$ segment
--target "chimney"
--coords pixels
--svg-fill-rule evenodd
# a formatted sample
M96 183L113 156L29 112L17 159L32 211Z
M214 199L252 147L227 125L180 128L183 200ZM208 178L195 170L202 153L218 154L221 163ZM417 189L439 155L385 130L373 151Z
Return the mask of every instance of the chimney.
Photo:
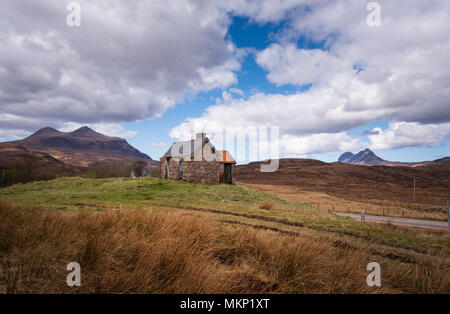
M206 134L204 133L197 133L196 136L197 139L202 139L206 137Z

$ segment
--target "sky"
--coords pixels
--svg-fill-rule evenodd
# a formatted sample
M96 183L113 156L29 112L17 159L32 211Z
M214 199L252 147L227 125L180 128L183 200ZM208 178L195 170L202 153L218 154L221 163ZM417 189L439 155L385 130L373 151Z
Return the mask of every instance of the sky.
M225 145L224 132L232 137L256 128L276 129L280 157L314 158L333 163L345 151L357 152L369 147L384 159L395 161L423 161L450 156L450 1L403 0L389 1L339 0L222 0L212 1L144 0L76 1L77 7L66 8L71 1L2 0L0 14L0 141L16 140L28 136L46 125L66 132L86 125L106 135L125 137L127 142L158 160L174 141L189 139L198 131L206 132L217 148L236 149ZM248 154L239 163L256 159ZM264 144L264 139L256 137L257 143ZM263 152L257 159L268 157Z

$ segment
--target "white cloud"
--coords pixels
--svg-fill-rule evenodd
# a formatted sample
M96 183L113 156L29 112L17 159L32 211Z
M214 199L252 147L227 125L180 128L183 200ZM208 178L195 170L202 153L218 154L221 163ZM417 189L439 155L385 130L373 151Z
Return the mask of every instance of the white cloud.
M373 136L373 147L397 147L437 143L449 135L433 125L447 125L450 121L450 59L447 54L450 49L450 2L414 0L395 1L379 0L382 10L381 27L368 27L366 2L358 0L326 0L146 1L79 1L82 7L82 28L70 28L65 25L66 6L56 1L4 0L2 4L0 36L0 135L9 133L11 138L47 125L62 128L72 125L95 125L104 132L130 137L135 133L120 128L119 122L140 120L159 116L186 96L217 88L222 89L222 99L197 118L190 118L170 131L171 137L182 138L194 127L213 132L228 126L276 125L280 127L282 144L296 154L308 152L324 152L358 145L358 141L348 135L348 130L375 120L397 121L398 125L392 122L389 129ZM231 14L247 16L255 23L284 22L274 36L278 42L255 54L257 63L268 72L267 79L278 86L313 84L308 91L289 95L258 93L246 98L242 91L234 87L244 52L226 39ZM321 49L308 49L308 45L298 47L298 38L313 44L323 43ZM400 131L408 128L423 130L415 133L415 141Z
M420 146L424 145L428 146L432 146L443 141L446 137L450 136L450 123L424 125L419 123L397 122L389 125L389 126L385 131L380 128L374 128L373 131L377 133L368 136L370 142L370 148L376 150L381 150L412 146Z
M124 3L120 1L78 1L82 7L81 28L71 28L66 25L66 3L50 0L37 1L27 0L21 1L5 0L2 3L0 37L0 104L2 114L9 114L26 119L30 117L40 122L42 126L66 122L83 123L111 123L147 119L159 116L168 108L183 100L185 96L217 88L225 88L238 82L235 72L240 70L240 59L243 53L225 38L230 19L225 11L208 2L188 1L147 1L131 0ZM29 131L35 130L35 123L9 126Z
M359 110L346 110L354 104L350 100L359 101L365 98L370 93L356 84L352 87L351 82L347 82L343 89L354 89L352 96L342 95L339 90L317 86L312 87L309 92L286 95L278 94L274 95L259 93L251 96L247 99L233 99L229 93L224 96L224 103L208 107L203 115L198 118L190 118L178 126L172 129L169 135L174 138L183 138L186 133L191 134L191 130L203 130L209 133L217 133L217 130L222 130L229 126L240 127L263 125L279 126L282 135L308 135L316 133L339 133L380 117L387 113L389 109L375 107L369 102L364 104Z
M170 131L171 137L179 137L194 127L214 131L228 126L279 125L285 147L297 147L294 152L300 154L308 152L323 152L335 150L348 150L359 145L359 141L349 137L348 131L373 121L382 120L391 121L392 129L371 137L373 148L380 149L433 144L443 141L449 134L435 125L443 126L450 122L450 59L447 54L450 49L450 1L380 1L382 12L381 27L369 27L366 22L367 13L366 3L358 0L325 0L321 1L286 1L277 10L265 1L256 8L245 1L240 3L241 9L234 9L248 15L257 22L274 21L287 17L284 28L277 33L278 42L255 54L257 63L268 72L267 79L278 86L313 84L309 91L287 95L258 93L246 99L234 99L231 94L225 94L222 103L211 106L200 117L188 119ZM323 50L297 47L299 37L314 44L323 43ZM265 12L270 7L273 11L272 19L265 17ZM402 133L403 129L413 131L414 138Z
M338 72L352 69L352 65L348 62L319 49L297 49L294 44L289 44L283 47L278 44L272 44L270 47L257 54L256 61L260 66L269 72L267 76L268 80L278 85L291 84L301 85L326 81L330 80Z
M290 95L275 95L259 94L253 95L246 99L235 99L228 93L223 97L224 103L208 107L205 113L200 118L190 118L170 131L169 135L174 139L185 140L192 138L196 132L204 132L217 144L223 142L223 134L230 139L241 134L251 134L251 130L263 127L278 127L280 134L279 143L281 156L302 156L306 154L311 154L342 150L355 150L361 148L362 144L358 139L354 139L343 130L351 128L355 122L364 119L369 122L374 115L382 115L368 108L368 112L356 113L342 111L340 107L332 106L329 102L338 99L337 95L328 94L321 89L314 89L309 93L301 93ZM257 144L265 144L256 139ZM258 159L265 159L261 155Z
M307 14L299 14L292 19L291 27L283 33L287 36L280 39L283 45L273 45L258 54L257 59L260 65L269 71L268 79L277 84L300 84L321 82L324 88L331 88L350 100L346 110L360 110L368 105L387 109L383 119L391 120L426 123L441 123L450 120L450 107L447 100L450 96L450 60L447 55L450 47L450 3L446 1L379 1L382 11L381 27L369 27L366 22L366 3L358 0L341 1L329 0L311 6ZM325 41L325 51L299 49L285 41L293 37L299 39L300 35L317 42ZM362 72L352 70L353 65ZM342 76L346 80L338 80Z
M299 136L285 135L281 137L282 152L284 156L301 155L305 155L329 152L332 151L348 151L361 149L362 145L358 139L354 139L344 132L339 133L321 133L304 136Z
M152 147L162 147L166 146L166 144L162 142L152 142Z
M229 91L230 93L241 96L242 97L246 96L245 95L244 92L240 89L233 87L234 88L230 88Z
M2 142L6 141L10 141L22 139L30 135L32 133L19 129L8 129L4 130L0 129L0 141Z

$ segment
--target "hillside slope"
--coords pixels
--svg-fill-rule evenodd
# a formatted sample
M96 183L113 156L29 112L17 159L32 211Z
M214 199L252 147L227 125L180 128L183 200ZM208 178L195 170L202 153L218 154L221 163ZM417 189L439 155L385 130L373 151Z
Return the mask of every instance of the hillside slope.
M236 181L244 183L279 185L298 187L305 191L323 192L338 197L357 200L366 199L378 200L382 199L407 202L412 200L414 178L416 182L416 202L440 205L445 204L450 197L450 165L432 165L424 167L372 166L371 167L339 163L325 163L320 161L308 159L281 159L279 169L274 172L260 172L261 161L237 166L235 171Z

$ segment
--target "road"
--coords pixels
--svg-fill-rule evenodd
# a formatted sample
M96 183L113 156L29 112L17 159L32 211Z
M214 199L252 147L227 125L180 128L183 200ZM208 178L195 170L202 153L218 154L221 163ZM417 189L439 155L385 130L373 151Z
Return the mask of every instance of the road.
M365 215L365 222L384 223L389 223L397 225L401 225L426 228L444 229L448 229L448 222L440 221L424 220L405 218L388 217L384 216ZM334 212L337 216L348 217L361 221L361 214L347 213Z

